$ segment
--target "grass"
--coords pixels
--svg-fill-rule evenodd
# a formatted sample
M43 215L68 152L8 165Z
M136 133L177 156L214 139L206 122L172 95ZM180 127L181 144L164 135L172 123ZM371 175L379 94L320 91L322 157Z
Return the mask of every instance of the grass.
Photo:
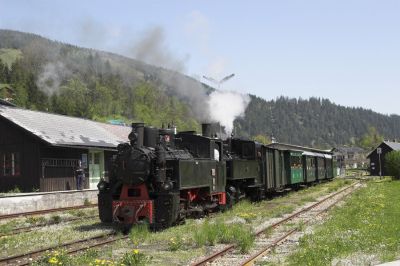
M132 228L129 233L129 237L132 242L136 248L140 243L141 243L145 242L151 235L147 224L143 223L144 224L139 224L133 227Z
M2 257L19 254L23 251L25 252L56 245L67 242L94 236L113 231L110 227L102 226L98 221L91 219L86 220L81 220L65 224L57 224L44 227L34 231L18 234L16 235L0 237L0 245L2 248L0 251L0 257Z
M329 265L336 261L345 260L355 260L355 264L365 264L372 263L364 260L375 260L374 262L384 262L394 260L400 256L400 185L400 181L392 181L387 179L383 181L369 181L367 187L356 191L346 202L341 208L332 209L330 218L323 224L317 227L313 234L308 234L301 238L300 242L299 249L288 258L287 263L290 265Z
M172 227L160 232L149 232L146 225L135 225L130 232L130 241L119 241L111 246L103 248L98 254L90 253L74 256L73 260L76 265L87 265L95 260L106 260L119 261L128 252L132 252L132 249L139 249L141 253L153 257L150 264L154 265L179 264L188 264L191 259L207 254L212 249L212 245L232 243L237 244L243 253L248 252L254 242L253 233L256 227L270 218L279 217L294 210L308 202L315 200L319 197L325 195L331 190L336 190L346 185L351 181L336 180L295 192L291 192L270 200L254 203L247 201L242 201L231 209L223 213L215 213L212 217L204 219L188 219L184 225ZM7 253L9 255L18 253L22 250L31 250L89 236L108 230L95 223L95 219L88 219L72 223L54 225L37 231L0 239L0 246L5 247L0 255ZM63 219L73 216L78 217L95 214L98 210L94 208L89 210L76 210L65 212L59 216ZM5 224L3 230L8 230L9 225ZM22 223L26 223L25 219L17 219ZM50 215L46 221L51 219Z
M207 245L214 245L218 243L235 243L239 246L241 253L247 253L253 245L255 239L254 234L251 228L247 225L238 223L230 224L225 223L223 220L217 220L213 222L206 220L193 234L193 238L197 246L199 247Z

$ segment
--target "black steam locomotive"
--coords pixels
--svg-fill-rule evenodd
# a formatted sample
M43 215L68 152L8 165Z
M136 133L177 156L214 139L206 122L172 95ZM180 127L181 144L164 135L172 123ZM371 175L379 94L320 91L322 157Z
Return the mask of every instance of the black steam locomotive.
M208 213L229 208L241 198L248 197L254 200L260 200L270 193L282 190L289 187L333 178L332 158L325 154L295 150L279 147L269 147L253 141L231 138L224 141L215 137L211 124L202 124L203 135L198 135L193 131L175 133L173 129L159 129L151 127L145 127L143 123L134 123L129 137L130 143L119 144L117 155L113 158L109 181L102 180L98 185L99 191L98 198L99 214L102 222L115 222L130 225L146 220L154 229L162 229L181 222L188 216L198 217Z

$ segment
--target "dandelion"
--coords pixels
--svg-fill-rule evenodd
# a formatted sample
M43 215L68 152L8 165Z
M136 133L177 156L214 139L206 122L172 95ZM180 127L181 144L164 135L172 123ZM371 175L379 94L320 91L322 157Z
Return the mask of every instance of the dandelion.
M51 264L58 264L58 259L55 257L51 257L48 262Z
M134 254L138 254L139 252L139 250L138 249L134 249L133 252Z

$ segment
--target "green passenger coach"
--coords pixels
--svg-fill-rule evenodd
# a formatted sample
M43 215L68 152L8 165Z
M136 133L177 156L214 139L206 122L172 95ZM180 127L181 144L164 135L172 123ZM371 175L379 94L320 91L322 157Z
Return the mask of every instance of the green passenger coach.
M289 184L293 185L294 184L299 184L304 182L303 169L302 152L300 151L293 151L287 150L289 151L285 151L285 166L286 176Z
M317 178L317 170L315 154L316 153L304 151L306 152L303 152L303 162L304 176L305 182L309 183L310 182L315 182Z

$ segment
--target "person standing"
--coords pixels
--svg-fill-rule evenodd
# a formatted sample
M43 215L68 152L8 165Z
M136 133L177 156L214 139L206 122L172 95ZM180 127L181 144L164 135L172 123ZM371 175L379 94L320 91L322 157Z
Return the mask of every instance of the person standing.
M82 187L83 181L85 177L85 174L84 169L83 169L81 160L79 160L78 163L78 165L75 171L76 183L76 188L77 190L81 190L83 189Z

